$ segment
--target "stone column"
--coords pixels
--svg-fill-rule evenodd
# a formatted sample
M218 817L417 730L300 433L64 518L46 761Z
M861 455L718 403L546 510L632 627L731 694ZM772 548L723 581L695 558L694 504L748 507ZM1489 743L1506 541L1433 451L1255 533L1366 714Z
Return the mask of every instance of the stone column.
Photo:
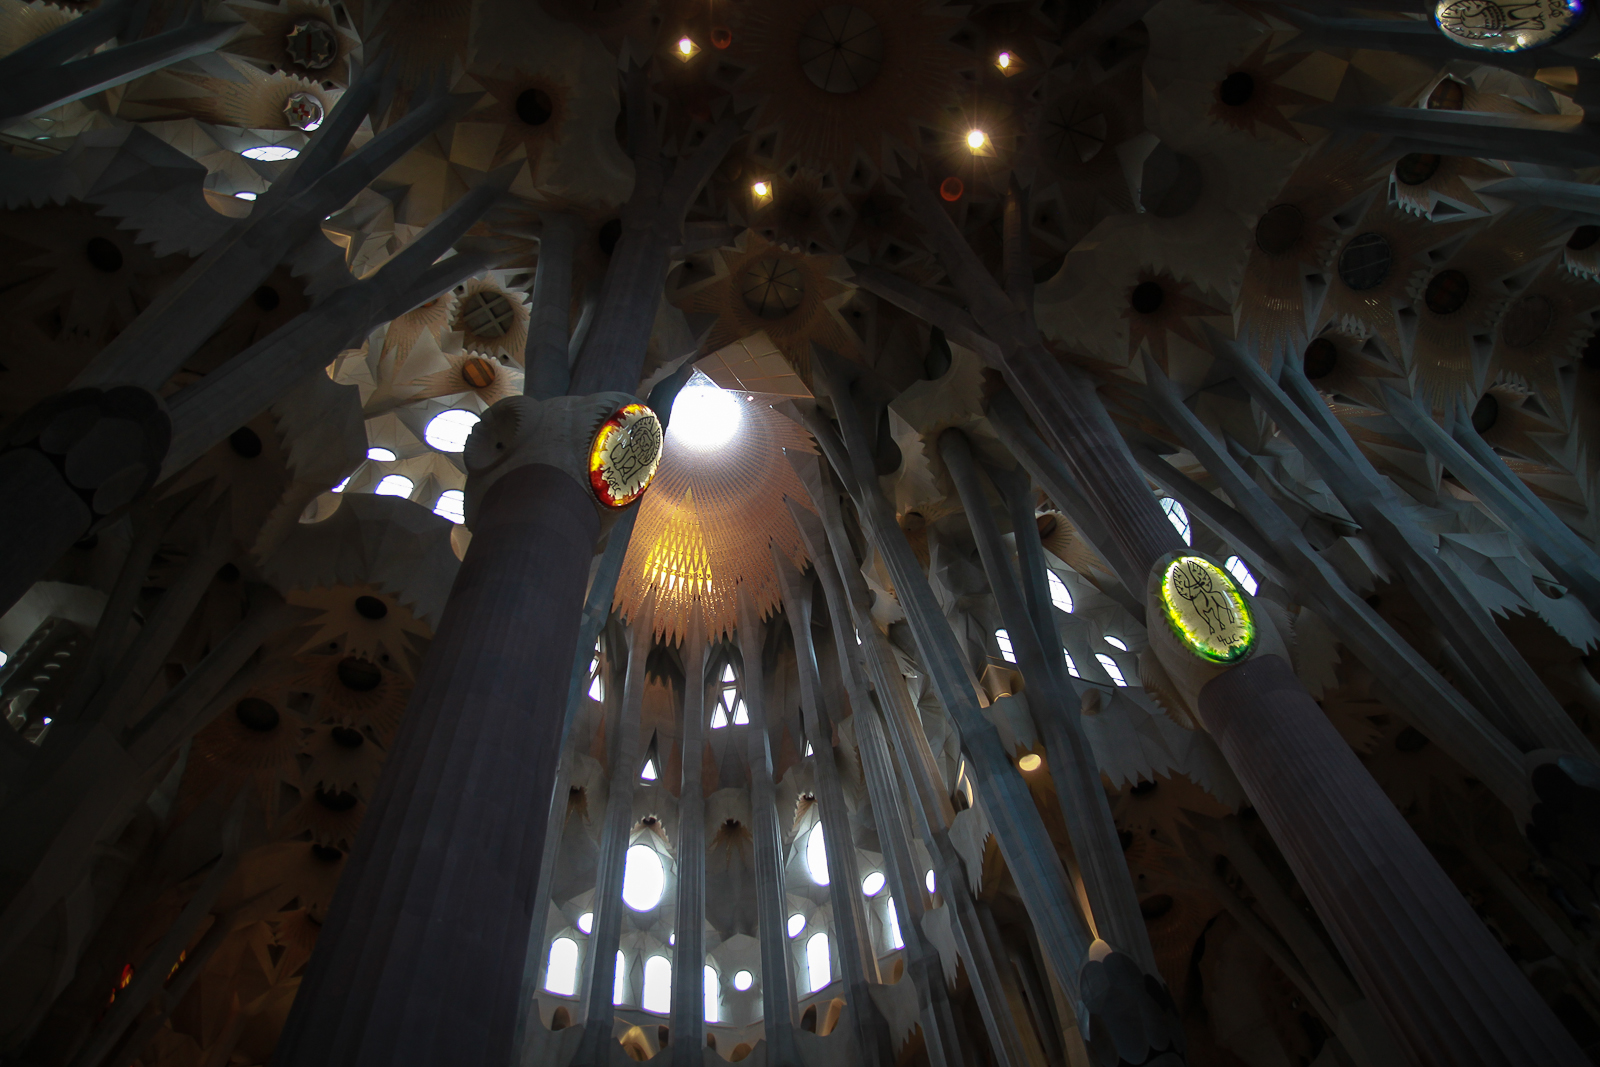
M1259 655L1209 681L1199 693L1199 710L1366 995L1414 1060L1426 1067L1579 1067L1589 1062L1549 1008L1507 956L1281 658Z
M705 956L705 841L703 779L705 699L705 678L708 650L701 605L697 598L691 607L683 657L686 682L682 715L682 773L679 806L677 857L678 874L671 1025L671 1067L704 1067L702 1048L705 1044L703 971Z
M1053 781L1100 937L1138 961L1148 974L1159 974L1100 777L1100 772L1079 717L1080 700L1066 673L1046 588L1041 605L1037 592L1025 602L965 435L950 428L939 437L938 447L955 484L992 590L1013 643L1029 692L1029 706L1048 744ZM1012 513L1020 555L1031 545L1039 584L1045 584L1042 555L1030 506L1025 517ZM1019 497L1016 484L1008 484L1000 494L1011 503ZM1016 481L997 475L996 483Z
M777 817L767 716L763 652L765 627L742 584L738 590L738 636L743 668L739 681L751 721L746 731L757 886L757 916L767 1063L771 1067L802 1067L796 1040L794 987L786 932L785 886L782 840Z
M835 759L832 723L825 724L819 710L821 695L815 651L810 634L812 607L809 584L774 544L771 551L796 655L805 733L812 742L817 789L816 799L824 832L836 944L861 1054L869 1061L892 1062L892 1052L872 1001L867 982L880 980L863 901L857 857ZM898 877L892 863L888 874L892 882ZM891 883L891 890L900 901L900 890ZM942 1067L942 1057L932 1060L936 1067Z
M557 467L535 462L510 471L488 490L474 525L474 536L409 704L399 733L274 1056L280 1067L427 1067L446 1062L509 1063L533 899L563 720L567 681L589 560L601 523L589 491Z
M587 451L595 426L632 398L622 393L539 402L520 396L502 399L474 429L464 454L469 476L465 511L474 534L323 929L274 1057L279 1067L396 1067L454 1062L508 1063L512 1056L525 958L585 583L597 536L618 512L602 509L587 481Z
M567 212L550 211L543 214L537 267L531 297L531 308L524 358L526 394L542 398L566 394L569 383L569 357L573 254L580 229L578 218Z
M625 905L622 899L626 855L633 821L633 798L640 768L640 719L646 680L646 662L653 640L654 590L629 625L630 647L623 692L608 738L607 774L609 783L598 858L592 929L582 969L585 1032L572 1064L606 1067L609 1063L613 1038L615 957L619 947Z
M856 720L864 771L881 833L887 819L892 833L908 834L905 810L932 856L939 886L951 911L952 932L972 979L971 986L998 1067L1017 1067L1030 1062L1004 994L1005 982L981 929L963 866L948 836L947 821L953 814L929 752L925 760L917 751L928 746L890 649L868 613L869 597L834 495L815 483L814 460L807 483L823 519L790 502L790 510L821 580L834 627L835 641L853 709L873 706L862 670L869 675L884 717L889 721L900 756L896 759L875 719L859 713ZM925 978L935 1019L924 1023L924 1031L945 1034L949 1005L941 969L930 968ZM920 933L924 911L922 898L908 893L906 924ZM901 809L899 787L905 785L910 803ZM961 1049L958 1038L944 1041L946 1049ZM918 975L918 960L912 959L912 976ZM895 866L911 866L909 856ZM912 866L911 885L917 884Z

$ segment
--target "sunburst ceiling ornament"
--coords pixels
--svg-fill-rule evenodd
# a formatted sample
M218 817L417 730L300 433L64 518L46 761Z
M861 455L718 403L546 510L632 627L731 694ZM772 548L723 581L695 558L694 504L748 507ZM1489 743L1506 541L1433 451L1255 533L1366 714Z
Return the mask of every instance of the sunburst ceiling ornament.
M693 602L699 601L708 638L737 627L736 589L744 585L761 614L771 611L780 597L768 544L773 544L797 565L804 566L804 551L783 499L806 500L804 490L783 452L787 450L812 451L809 435L770 407L778 396L720 390L698 371L685 388L702 394L680 399L674 408L661 465L649 493L644 495L613 603L622 614L633 619L654 589L653 630L670 642L686 634ZM698 448L686 443L681 427L700 406L727 402L739 405L738 426L719 447Z

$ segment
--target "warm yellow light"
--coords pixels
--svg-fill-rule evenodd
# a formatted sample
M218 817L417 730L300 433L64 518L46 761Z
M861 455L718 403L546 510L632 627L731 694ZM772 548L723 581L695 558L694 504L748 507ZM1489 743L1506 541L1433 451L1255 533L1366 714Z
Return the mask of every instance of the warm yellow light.
M1008 69L1012 62L1012 55L1008 52L1003 51L998 54L996 62L998 67L1002 70Z
M982 150L985 146L987 142L987 136L982 130L974 129L967 134L966 140L970 150L976 152Z
M754 195L758 197L765 197L769 195L771 191L770 184L765 181L756 181L752 187Z
M693 54L695 47L694 43L689 37L685 36L678 41L678 49L681 55L687 56Z
M1030 753L1022 756L1018 761L1018 765L1021 770L1025 772L1032 772L1038 770L1042 764L1042 758L1036 754Z

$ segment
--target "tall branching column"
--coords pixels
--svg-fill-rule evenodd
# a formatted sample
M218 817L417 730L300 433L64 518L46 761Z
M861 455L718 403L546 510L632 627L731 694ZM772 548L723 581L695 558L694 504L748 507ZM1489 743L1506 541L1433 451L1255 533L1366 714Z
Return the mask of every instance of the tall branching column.
M678 880L677 886L671 1027L671 1062L674 1067L703 1067L704 1026L705 894L705 836L703 782L705 687L708 651L702 607L697 598L691 606L683 653L685 685L682 715L682 773L679 803L677 858Z
M446 1062L509 1063L538 870L566 702L567 683L588 564L601 523L591 493L568 473L546 463L531 463L506 472L486 493L474 523L474 539L457 579L310 964L274 1056L285 1067L429 1067ZM529 664L560 664L559 670L530 669Z
M767 1048L767 1063L773 1067L800 1067L801 1061L796 1043L794 986L785 926L785 887L782 839L778 821L767 718L763 645L764 625L743 584L738 588L738 636L743 668L740 678L742 695L751 716L747 733L747 757L750 777L757 901L757 936L760 948L763 1015Z
M986 497L968 439L957 429L943 432L937 444L955 483L992 589L1012 640L1032 698L1030 705L1049 746L1053 781L1101 938L1136 959L1147 973L1156 974L1155 960L1100 778L1100 772L1079 719L1080 702L1068 678L1054 626L1047 614L1040 619L1038 591L1026 601L1008 561L1008 552ZM1015 525L1019 552L1040 551L1029 506L1025 525ZM1009 503L1018 498L1016 480L996 476ZM1050 603L1047 589L1041 606L1048 613ZM1042 572L1042 555L1032 563ZM1037 585L1048 580L1039 572Z
M583 965L584 1035L573 1065L603 1067L609 1063L614 1043L613 1022L614 961L619 947L625 905L622 899L626 859L633 822L633 797L640 770L640 719L646 680L646 663L653 639L654 591L630 623L630 646L622 700L610 732L607 765L609 784L597 866L593 927Z
M869 791L882 834L884 823L906 834L906 809L900 807L900 775L907 775L910 821L932 855L939 887L951 912L951 932L972 979L971 985L996 1062L1002 1067L1017 1067L1030 1061L1005 996L1007 973L998 968L976 912L966 874L948 834L949 802L932 767L931 752L925 760L919 752L927 743L890 650L869 614L870 595L849 542L836 494L820 483L821 472L810 459L797 465L822 519L791 502L789 508L821 580L834 626L835 641L853 709L873 707L863 672L869 675L901 756L896 759L875 719L857 711L857 736ZM925 977L933 1019L924 1022L924 1032L951 1033L939 1012L949 1006L942 975L930 965ZM916 886L916 874L909 855L899 856L904 838L887 841L893 874ZM908 925L920 936L924 914L922 898L906 891ZM961 1048L954 1033L943 1042L948 1050ZM912 954L912 975L916 980L921 962Z
M880 1063L892 1062L892 1053L867 986L869 979L878 980L878 970L861 895L859 869L833 746L831 723L825 725L819 707L821 688L811 631L812 604L809 584L774 544L771 553L796 654L804 729L813 746L818 804L830 879L829 888L839 960L849 994L848 1004L862 1054L870 1062L875 1056ZM942 1067L943 1057L933 1060L935 1067Z

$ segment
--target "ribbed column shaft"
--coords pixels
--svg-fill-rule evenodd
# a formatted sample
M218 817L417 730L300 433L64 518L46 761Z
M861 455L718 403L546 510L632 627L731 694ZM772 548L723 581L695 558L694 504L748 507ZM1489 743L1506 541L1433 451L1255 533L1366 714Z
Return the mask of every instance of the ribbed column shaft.
M1416 1062L1427 1067L1581 1067L1589 1062L1551 1011L1511 961L1282 659L1262 654L1210 681L1200 693L1200 712L1371 1003Z
M1154 956L1103 788L1098 767L1081 724L1078 697L1067 676L1053 622L1030 611L988 501L968 441L959 430L950 429L939 438L939 448L955 483L987 576L1029 688L1029 705L1049 746L1051 771L1059 804L1068 829L1099 934L1115 948L1132 956L1149 974L1157 974ZM1030 510L1026 526L1015 526L1020 553L1029 539L1038 548ZM1050 608L1047 590L1044 609ZM1042 558L1034 562L1042 570Z
M702 1048L705 1044L703 971L705 955L705 838L703 780L705 692L707 645L699 601L692 606L683 657L686 680L682 718L682 773L679 803L677 858L678 873L671 1025L671 1062L674 1067L704 1067Z
M588 491L558 469L537 463L507 473L488 491L464 561L281 1039L273 1061L281 1067L428 1067L447 1062L509 1063L526 945L563 718L567 683L587 570L600 522Z
M552 211L544 213L540 235L539 256L532 292L525 355L525 393L542 399L566 394L570 378L569 364L570 320L572 293L572 260L580 226L576 217L567 212Z
M613 1002L616 955L619 947L624 907L622 893L640 759L640 718L646 679L646 661L653 638L652 625L654 599L649 599L630 625L630 648L623 693L610 737L607 768L609 784L597 868L592 931L583 965L585 1034L574 1064L608 1065L615 1011Z
M801 1061L796 1044L794 1016L795 1003L785 923L785 882L767 723L766 688L762 657L764 627L744 585L738 589L739 628L738 633L743 669L740 679L742 695L748 709L747 754L751 784L751 800L757 897L757 938L760 946L763 1014L767 1046L766 1063L772 1067L800 1067Z

